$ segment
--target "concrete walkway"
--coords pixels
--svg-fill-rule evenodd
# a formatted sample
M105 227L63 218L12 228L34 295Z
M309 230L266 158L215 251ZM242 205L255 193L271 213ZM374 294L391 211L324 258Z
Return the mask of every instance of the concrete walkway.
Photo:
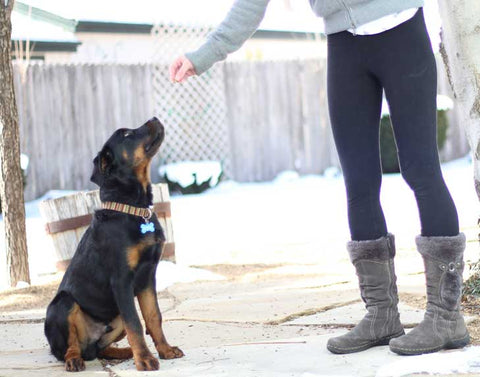
M164 328L169 342L182 348L186 355L183 359L161 361L160 370L147 375L176 377L203 376L279 377L284 376L304 377L319 376L403 376L415 374L460 375L480 375L480 347L468 347L464 350L444 351L436 354L410 357L403 357L393 354L386 345L352 355L333 355L326 350L326 343L329 337L343 333L363 316L364 308L359 299L355 275L347 259L342 257L333 270L329 265L229 266L210 268L215 274L223 276L223 280L199 281L174 284L159 293L159 302L165 319ZM0 377L71 375L50 354L43 333L44 307L27 311L0 313ZM411 258L418 258L414 253L404 252L398 260L401 320L409 329L421 320L423 313L421 309L413 307L409 298L423 294L423 278L419 261L412 262ZM133 362L111 363L96 360L87 363L87 370L81 376L126 376L145 375L136 371ZM154 349L148 337L149 348Z

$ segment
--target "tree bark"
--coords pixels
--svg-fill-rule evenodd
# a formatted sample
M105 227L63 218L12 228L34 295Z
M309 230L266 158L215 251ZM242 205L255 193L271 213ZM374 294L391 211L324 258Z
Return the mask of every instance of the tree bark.
M474 172L474 182L477 195L480 200L480 0L438 0L443 27L441 51L450 84L453 90L455 98L455 103L459 110L461 122L467 136L472 153Z
M1 166L0 187L0 196L2 203L4 218L6 256L11 286L16 286L19 281L30 283L30 279L27 248L26 243L25 213L22 176L20 164L20 151L18 117L13 85L13 72L11 60L11 11L13 4L13 0L5 4L5 0L0 0L0 28L0 162Z

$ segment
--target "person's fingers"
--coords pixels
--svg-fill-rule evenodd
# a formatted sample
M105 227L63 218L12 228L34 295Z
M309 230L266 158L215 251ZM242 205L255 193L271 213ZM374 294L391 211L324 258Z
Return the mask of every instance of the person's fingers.
M195 69L191 61L188 59L184 57L183 61L182 62L182 66L177 73L176 77L176 81L181 82L185 81L188 77L190 77L194 75L196 75Z
M184 60L180 68L176 74L175 79L175 81L180 82L184 81L188 76L187 75L188 70L189 72L190 67L188 63Z
M170 80L173 82L180 82L178 83L184 82L187 78L192 76L196 74L194 67L190 60L185 57L186 56L182 56L178 58L170 65L169 70Z
M171 64L169 69L170 79L173 83L175 80L175 78L179 69L182 65L182 57L179 57Z

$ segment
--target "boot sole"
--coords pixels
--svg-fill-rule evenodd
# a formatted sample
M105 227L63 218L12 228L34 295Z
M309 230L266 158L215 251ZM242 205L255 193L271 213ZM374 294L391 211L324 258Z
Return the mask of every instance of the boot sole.
M346 354L360 352L368 349L373 347L380 346L389 345L390 340L401 336L406 334L403 329L402 331L397 333L380 339L376 341L369 342L356 347L342 348L337 347L327 343L327 348L331 353L338 354Z
M470 343L470 337L468 333L464 338L459 339L448 342L443 345L431 348L418 349L398 348L390 346L391 351L400 355L409 356L424 354L437 352L443 349L456 349L464 347Z

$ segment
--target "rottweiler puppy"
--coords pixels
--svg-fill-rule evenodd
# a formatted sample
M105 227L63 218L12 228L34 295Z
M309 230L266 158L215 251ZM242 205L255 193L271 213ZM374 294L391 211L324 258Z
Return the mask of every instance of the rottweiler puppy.
M134 297L137 297L148 333L152 338L160 358L169 359L183 357L181 349L168 345L162 329L162 318L157 301L155 276L165 237L157 218L149 209L152 204L152 194L150 178L150 163L164 139L164 128L158 119L153 118L137 129L118 129L108 140L93 161L94 167L91 180L99 186L102 208L96 211L89 227L83 236L59 287L57 294L48 306L44 330L53 355L59 360L65 362L66 371L80 371L85 369L84 361L96 358L127 359L133 357L137 370L144 371L157 370L160 362L147 348L141 323L135 307ZM110 345L122 339L126 334L130 348L116 348Z

